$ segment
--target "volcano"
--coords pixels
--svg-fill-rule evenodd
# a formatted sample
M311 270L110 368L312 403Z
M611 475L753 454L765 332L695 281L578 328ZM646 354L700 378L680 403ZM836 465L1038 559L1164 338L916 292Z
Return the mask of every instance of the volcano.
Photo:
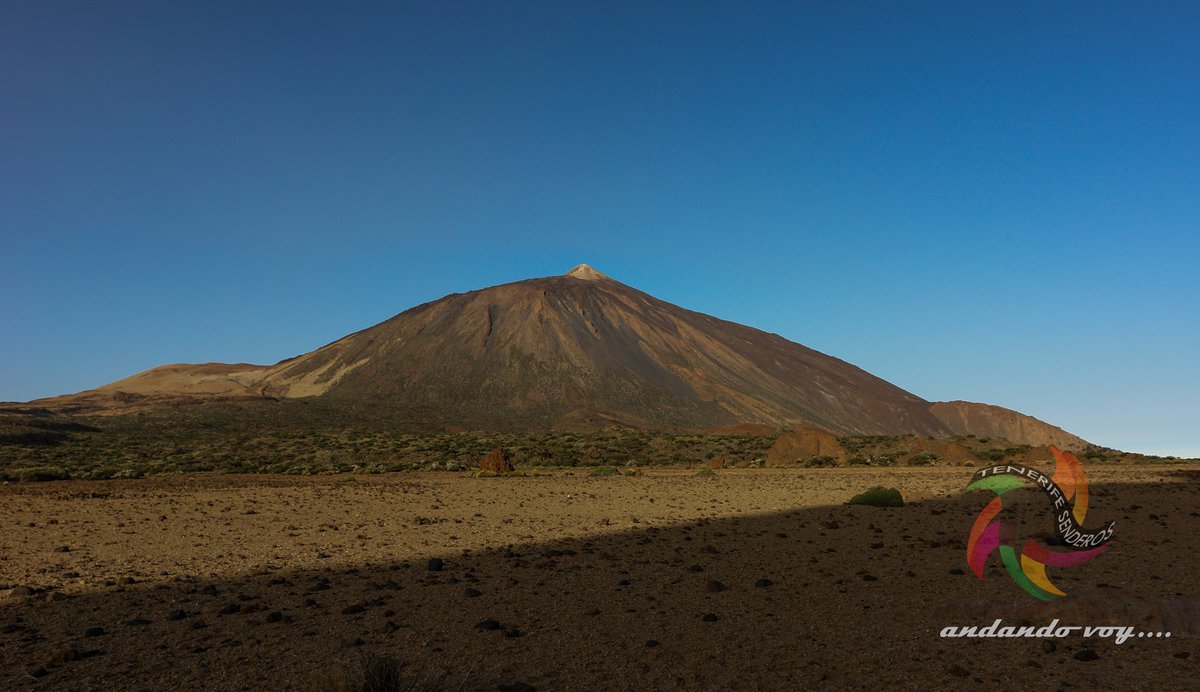
M611 278L587 265L580 265L563 275L530 279L447 296L406 310L390 319L307 353L270 366L239 364L169 365L155 368L99 388L33 403L65 412L100 413L221 401L309 399L330 407L381 410L395 416L477 429L516 430L583 429L614 425L673 430L703 430L750 425L781 429L812 425L839 434L1007 434L1011 442L1079 448L1086 442L1056 427L1008 409L964 402L931 403L851 364L776 335L673 305Z

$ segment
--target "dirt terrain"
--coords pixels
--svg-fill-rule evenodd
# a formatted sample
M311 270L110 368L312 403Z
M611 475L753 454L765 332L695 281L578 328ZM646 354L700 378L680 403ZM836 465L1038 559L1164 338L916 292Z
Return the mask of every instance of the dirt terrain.
M1019 590L993 555L982 582L967 570L964 549L971 522L990 496L963 492L972 468L736 469L701 478L694 470L660 471L637 477L591 477L581 470L524 478L476 478L454 473L407 473L364 476L161 476L139 479L0 485L0 689L317 689L353 676L366 654L400 659L409 679L435 689L802 689L990 687L1021 688L1189 689L1197 678L1200 585L1194 557L1200 545L1200 466L1191 466L1087 467L1092 488L1088 524L1117 523L1114 548L1083 566L1050 570L1068 598L1043 605ZM1142 632L1172 632L1116 644L1109 638L947 639L938 635L947 626L990 625L996 617L1010 624L1130 625ZM843 505L853 494L880 483L900 488L908 504L900 509Z

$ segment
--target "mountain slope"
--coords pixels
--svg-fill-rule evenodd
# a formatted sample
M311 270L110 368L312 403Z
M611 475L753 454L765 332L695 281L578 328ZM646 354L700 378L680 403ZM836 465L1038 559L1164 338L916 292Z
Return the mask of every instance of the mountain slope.
M589 428L613 423L652 428L704 429L748 422L782 428L813 424L839 434L951 434L982 419L978 415L943 418L928 402L846 362L769 333L681 308L623 284L583 264L564 275L526 280L449 296L410 309L381 323L274 366L234 365L164 366L91 391L38 403L77 410L174 405L190 401L312 397L329 406L364 407L445 424L503 429ZM1009 425L1010 429L1028 432L1038 427Z
M1063 449L1079 451L1089 444L1080 437L1028 415L998 406L964 401L934 402L931 406L931 413L956 434L973 434L979 437L993 437L1036 446L1053 445Z
M533 279L450 296L414 308L380 324L271 369L263 380L269 392L282 396L320 395L331 400L401 402L501 427L568 426L594 419L657 426L697 428L740 422L780 424L814 423L839 432L881 432L900 429L931 434L946 430L928 411L926 402L854 366L765 332L680 308L617 282L584 265L560 277Z

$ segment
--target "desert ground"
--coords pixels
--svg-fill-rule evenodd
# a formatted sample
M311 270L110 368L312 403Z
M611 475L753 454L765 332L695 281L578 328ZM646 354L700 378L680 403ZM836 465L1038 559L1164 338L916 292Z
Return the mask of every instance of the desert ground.
M356 476L182 475L129 480L16 483L0 485L0 689L326 689L355 680L366 660L396 660L416 689L542 690L959 688L1112 689L1194 689L1198 668L1200 466L1095 466L1088 467L1092 498L1087 524L1116 523L1115 547L1088 564L1049 571L1069 597L1043 604L1018 589L993 554L982 582L967 570L964 549L970 525L989 495L963 492L973 468L727 469L702 478L693 470L650 470L643 476L593 477L582 469L518 478L477 478L449 471ZM1111 638L942 638L945 626L989 625L998 617L1008 624L1128 625L1150 635L1116 645ZM899 509L844 505L852 495L874 485L896 486L908 503Z

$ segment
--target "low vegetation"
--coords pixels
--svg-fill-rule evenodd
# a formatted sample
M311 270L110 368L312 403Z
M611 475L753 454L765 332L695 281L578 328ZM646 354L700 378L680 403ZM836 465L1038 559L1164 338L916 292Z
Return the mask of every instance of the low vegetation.
M763 458L775 438L768 436L717 434L681 434L614 428L585 432L412 431L380 417L348 418L306 413L305 407L289 404L283 412L271 407L248 407L233 413L224 406L201 406L173 411L75 420L43 413L0 413L0 481L131 478L168 473L232 473L255 472L309 475L352 472L359 474L418 470L477 471L480 458L495 447L507 450L519 474L529 475L539 468L581 467L602 474L634 473L642 466L698 466L719 453L735 465L749 465ZM80 427L57 431L53 440L32 440L24 435L47 430L42 425L76 423Z
M876 486L852 497L847 503L851 505L863 505L879 507L901 507L905 505L900 491L893 487Z
M0 411L0 482L127 478L176 473L280 473L287 474L374 473L419 470L476 472L483 454L498 447L507 451L519 474L531 475L536 469L581 467L594 475L635 475L641 467L684 467L710 465L718 457L722 468L760 468L776 436L661 432L616 427L586 432L553 431L530 433L519 432L420 430L408 418L401 422L384 412L335 410L299 401L250 406L210 405L115 416L64 416L34 409ZM920 451L926 440L913 435L841 437L845 457L815 456L795 463L807 467L1004 463L1020 460L1030 448L1026 445L1011 445L1002 440L962 436L953 438L973 459L950 461L931 451ZM1093 447L1081 455L1087 463L1138 463L1170 461Z

